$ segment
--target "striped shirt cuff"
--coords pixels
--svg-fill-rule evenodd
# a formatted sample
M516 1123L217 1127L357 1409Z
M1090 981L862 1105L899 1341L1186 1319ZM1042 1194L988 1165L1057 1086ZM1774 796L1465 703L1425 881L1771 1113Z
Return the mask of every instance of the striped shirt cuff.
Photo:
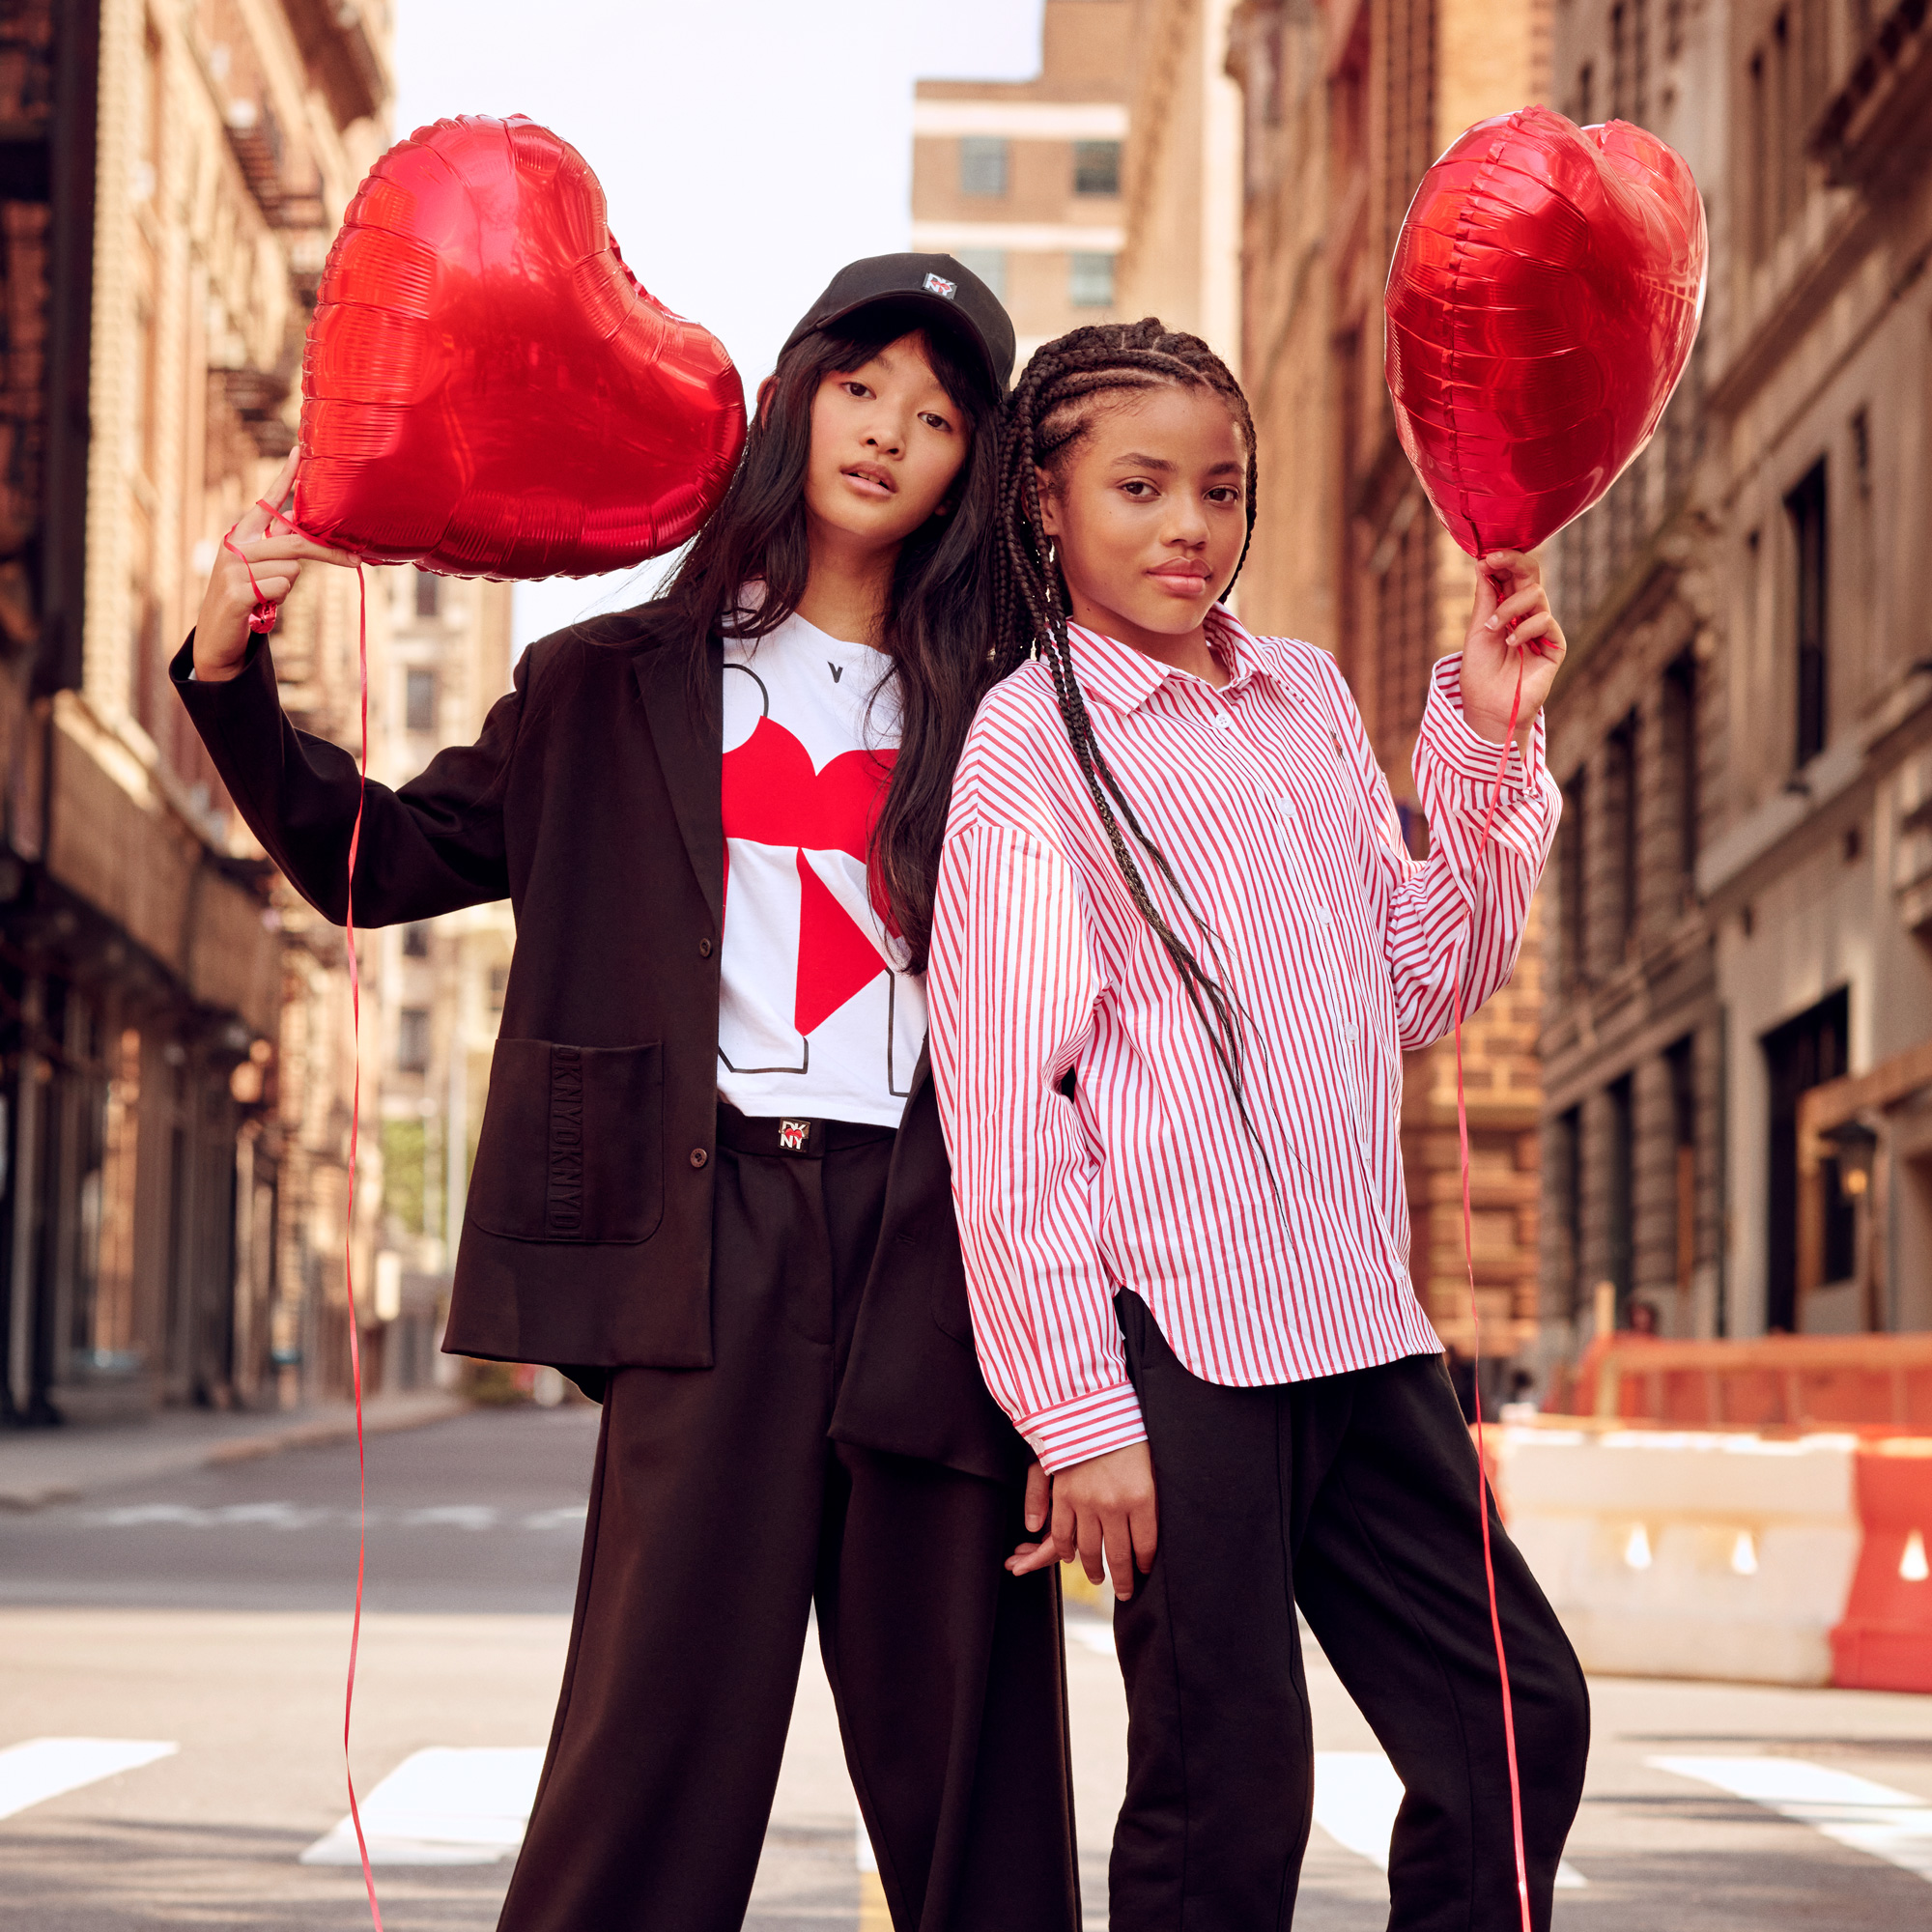
M1500 746L1484 739L1470 727L1462 705L1460 686L1461 653L1455 653L1438 660L1434 668L1419 734L1433 752L1456 776L1487 788L1495 781ZM1503 771L1502 783L1505 792L1531 793L1538 788L1538 774L1543 761L1544 720L1540 711L1533 725L1528 758L1512 743Z
M1018 1426L1047 1473L1147 1439L1138 1399L1130 1381L1124 1381L1073 1399L1025 1418Z

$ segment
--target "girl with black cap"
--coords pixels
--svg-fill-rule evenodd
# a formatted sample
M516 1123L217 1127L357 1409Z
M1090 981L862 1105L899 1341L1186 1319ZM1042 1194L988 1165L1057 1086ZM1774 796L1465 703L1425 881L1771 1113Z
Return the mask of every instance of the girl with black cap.
M894 255L849 265L800 323L762 387L739 473L660 600L532 644L475 746L446 752L400 789L369 785L354 883L358 922L397 923L507 895L520 923L444 1338L450 1351L558 1365L604 1404L575 1621L550 1753L500 1925L508 1932L723 1932L741 1923L761 1849L811 1607L864 1817L899 1932L1071 1932L1079 1924L1056 1587L1050 1573L1009 1577L1001 1564L1021 1527L1027 1449L986 1394L976 1364L944 1145L925 1062L923 968L952 770L985 680L998 402L1013 362L1012 326L990 291L950 256ZM269 645L245 628L255 590L285 596L308 552L256 515L216 567L175 681L239 808L296 887L338 922L358 786L352 759L281 715Z

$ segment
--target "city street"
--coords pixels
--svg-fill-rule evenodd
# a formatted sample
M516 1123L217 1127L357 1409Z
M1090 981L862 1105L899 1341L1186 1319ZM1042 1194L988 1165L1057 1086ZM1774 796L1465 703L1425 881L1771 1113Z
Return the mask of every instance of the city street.
M246 1925L262 1932L350 1932L367 1918L353 1850L341 1834L340 1698L355 1555L353 1449L330 1445L192 1472L0 1520L0 1852L12 1908L43 1932L128 1932L144 1924ZM579 1407L480 1412L371 1442L370 1574L355 1749L386 1923L402 1932L492 1926L561 1667L595 1412ZM1932 1707L1909 1696L1604 1679L1595 1684L1596 1749L1556 1918L1565 1932L1760 1932L1788 1925L1879 1932L1924 1920L1932 1892ZM758 1931L884 1926L875 1882L861 1871L854 1809L823 1675L809 1648L786 1762L749 1923ZM1379 1861L1398 1790L1364 1725L1329 1671L1314 1660L1320 1799L1296 1923L1315 1932L1374 1932L1387 1912ZM1123 1713L1106 1623L1076 1605L1068 1641L1089 1926L1104 1925L1105 1843L1123 1776Z

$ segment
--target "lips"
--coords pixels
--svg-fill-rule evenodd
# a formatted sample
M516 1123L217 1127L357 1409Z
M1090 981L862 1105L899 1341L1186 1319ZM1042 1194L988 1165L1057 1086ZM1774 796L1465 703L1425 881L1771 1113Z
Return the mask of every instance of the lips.
M867 465L847 467L841 473L854 480L875 484L888 494L895 494L896 486L890 474L881 469Z
M1208 574L1206 569L1186 564L1168 564L1149 574L1172 583L1201 584L1208 581Z

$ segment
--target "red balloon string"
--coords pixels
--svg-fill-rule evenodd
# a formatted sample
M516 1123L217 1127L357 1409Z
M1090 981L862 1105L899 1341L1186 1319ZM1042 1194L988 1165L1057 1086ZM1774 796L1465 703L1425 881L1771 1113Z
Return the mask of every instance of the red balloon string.
M1463 1049L1464 948L1455 967L1453 1006L1463 1226L1472 1324L1476 1444L1478 1451L1478 1496L1484 1564L1493 1642L1499 1671L1511 1805L1515 1865L1522 1932L1532 1932L1522 1817L1521 1790L1510 1683L1500 1618L1489 1518L1490 1487L1480 1380L1480 1313L1473 1267L1470 1156ZM1520 719L1523 664L1520 649L1509 724L1491 787L1477 842L1476 867L1481 869L1488 848L1506 766ZM1470 945L1474 939L1475 908L1470 913Z
M358 1470L358 1549L356 1580L344 1706L343 1749L350 1812L375 1932L384 1930L350 1758L351 1729L362 1618L367 1542L366 1453L363 1408L363 1385L354 1275L353 1251L359 1133L360 1065L359 1044L359 973L353 904L354 875L365 805L369 742L366 579L358 558L358 695L360 741L357 802L349 847L346 885L345 947L352 993L353 1076L345 1226L345 1269ZM273 628L278 607L262 600L250 570L250 581L259 600L249 627L265 632ZM260 499L257 506L295 534L308 536L285 513Z
M256 600L247 621L249 632L265 635L272 631L278 616L279 606L265 597L254 575L251 564L245 554L233 540L240 519L222 537L223 547L242 559ZM279 516L279 512L269 510L271 518ZM258 507L269 508L258 500Z

